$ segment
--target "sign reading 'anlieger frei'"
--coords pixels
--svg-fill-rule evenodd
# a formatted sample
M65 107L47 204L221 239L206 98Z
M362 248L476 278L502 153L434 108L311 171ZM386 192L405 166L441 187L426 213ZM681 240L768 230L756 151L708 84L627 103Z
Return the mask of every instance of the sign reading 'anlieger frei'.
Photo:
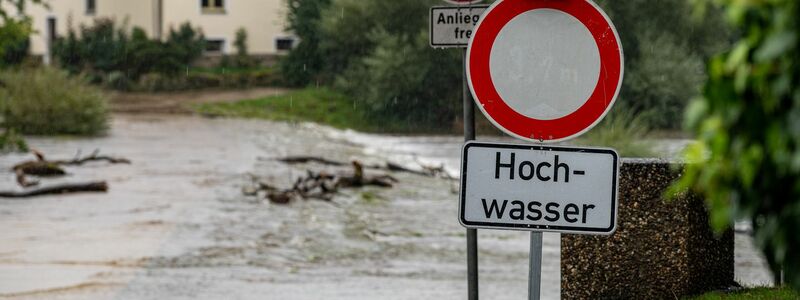
M478 22L481 16L489 6L487 5L470 5L468 6L439 6L431 7L430 16L430 46L439 48L460 47L467 47L469 40L472 36L474 27Z
M594 234L611 234L616 226L618 156L615 151L608 149L553 147L532 145L493 144L470 142L463 147L461 182L460 220L464 226L472 228L504 229Z

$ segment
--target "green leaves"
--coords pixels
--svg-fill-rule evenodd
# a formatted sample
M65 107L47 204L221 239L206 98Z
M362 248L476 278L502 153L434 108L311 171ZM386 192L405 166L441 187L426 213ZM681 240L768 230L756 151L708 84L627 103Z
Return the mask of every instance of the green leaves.
M711 222L715 229L723 230L739 218L749 218L753 223L756 240L774 272L784 270L788 283L800 290L800 237L800 227L800 57L797 53L800 35L797 15L800 15L800 2L792 0L749 1L717 0L712 2L721 5L728 19L740 32L741 38L732 49L710 60L708 65L709 79L703 89L702 102L690 106L686 112L688 127L697 134L698 144L688 149L684 155L691 162L681 180L672 187L671 192L689 188L705 196L712 215ZM694 0L707 6L711 0Z
M755 53L755 62L763 62L771 60L790 51L795 49L798 39L797 33L794 31L784 31L768 37Z
M187 23L183 23L176 29L170 29L166 41L147 38L143 29L134 27L130 33L125 26L119 26L113 19L97 19L92 26L81 26L78 33L71 27L66 36L58 38L53 46L53 53L62 68L69 70L73 74L87 72L97 77L92 79L96 82L104 81L111 74L115 72L123 74L127 79L136 80L141 76L148 73L159 73L169 75L173 75L185 72L187 66L202 55L205 47L205 39L201 31Z
M0 71L0 79L4 84L0 89L0 98L5 102L0 109L0 114L4 120L3 127L25 134L56 135L60 134L83 135L95 135L103 133L108 128L108 115L106 103L106 96L97 88L90 85L81 77L70 77L66 72L56 69L46 68L29 70Z

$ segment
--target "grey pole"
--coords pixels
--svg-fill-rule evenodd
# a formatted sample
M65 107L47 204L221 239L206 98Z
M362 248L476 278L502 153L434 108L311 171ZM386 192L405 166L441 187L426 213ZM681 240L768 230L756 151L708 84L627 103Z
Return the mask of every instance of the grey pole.
M542 250L542 232L530 232L530 240L529 285L529 300L539 300L541 293L540 287L541 281L541 272Z
M467 251L468 300L479 300L478 273L478 254L477 229L466 229ZM475 133L474 106L470 90L467 83L466 70L466 57L467 51L465 48L462 53L462 59L464 66L464 70L462 86L463 90L463 112L464 134L465 142L475 140Z

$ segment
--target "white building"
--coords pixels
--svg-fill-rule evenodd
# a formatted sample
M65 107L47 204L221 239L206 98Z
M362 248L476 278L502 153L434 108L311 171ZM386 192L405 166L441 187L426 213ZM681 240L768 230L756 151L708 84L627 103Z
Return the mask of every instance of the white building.
M161 38L166 36L171 28L176 28L185 21L202 30L207 40L207 54L229 54L235 51L233 45L236 31L240 28L247 29L249 52L255 55L276 55L292 48L293 38L284 31L286 10L284 0L45 0L46 6L28 4L26 13L33 18L35 33L31 38L31 52L35 55L41 55L49 62L49 46L54 38L66 34L71 26L76 29L81 25L90 25L98 18L113 18L119 23L126 22L130 28L137 27L144 29L151 38Z

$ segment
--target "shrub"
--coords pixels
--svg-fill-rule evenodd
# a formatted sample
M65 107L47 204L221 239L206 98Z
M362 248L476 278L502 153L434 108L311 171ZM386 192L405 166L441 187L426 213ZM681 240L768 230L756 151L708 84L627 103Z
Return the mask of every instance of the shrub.
M236 32L235 40L234 43L237 53L238 56L247 56L248 54L248 41L247 43L248 36L247 32L245 28L239 28Z
M700 88L707 76L703 68L703 61L729 45L732 31L722 20L722 13L717 11L702 18L695 18L689 0L629 0L625 1L599 0L598 4L605 10L613 21L619 33L625 53L625 77L620 95L619 102L637 115L641 115L641 121L653 128L679 129L682 123L682 112L692 98L700 94Z
M428 44L426 31L413 36L402 36L390 35L386 31L372 34L378 44L371 54L352 64L346 72L338 78L336 86L345 91L363 104L368 117L375 119L384 119L397 123L414 124L419 129L449 128L456 119L461 104L461 90L442 87L461 86L461 71L460 56L457 51L442 51L431 49Z
M20 64L27 56L30 43L29 40L29 36L32 31L30 20L18 20L8 19L0 27L0 67L12 66Z
M136 27L129 33L124 26L117 26L114 20L108 19L97 19L92 27L80 27L80 34L76 33L74 29L70 28L66 36L56 40L53 46L53 53L60 65L74 74L83 73L96 74L99 78L95 82L112 82L116 84L120 82L119 74L123 74L125 81L136 81L143 75L149 73L158 73L170 75L174 75L186 70L189 64L201 55L205 46L205 40L201 32L187 23L182 24L177 30L171 29L165 42L149 39L143 29ZM105 78L113 73L118 77L111 80Z
M325 55L326 63L322 78L330 77L335 78L335 86L363 105L369 118L387 120L423 129L450 128L460 114L462 66L459 50L434 50L428 44L427 17L432 0L384 1L335 0L328 9L322 12L320 49Z
M299 44L280 62L281 72L286 80L286 83L292 86L303 86L312 82L314 78L319 76L324 64L324 56L319 48L320 36L321 30L319 24L322 11L330 5L331 0L287 0L287 30L292 32L299 37Z
M70 77L66 72L50 68L32 70L7 71L0 73L0 99L4 100L0 106L0 113L4 123L2 127L9 128L25 134L63 134L90 135L102 133L107 129L107 118L106 98L98 89L88 84L85 79L78 77Z
M223 68L252 68L258 65L258 61L249 55L248 50L248 41L247 43L248 35L246 29L240 27L236 32L235 40L233 44L236 49L236 54L232 56L224 55L220 61L219 66Z
M616 108L611 112L594 128L578 139L576 143L580 145L609 147L615 149L621 156L628 157L653 157L655 154L646 140L649 133L649 128L643 120L642 116L637 116L633 114L625 108Z
M28 146L24 139L20 136L13 130L6 130L0 129L0 154L17 151L22 152L28 151Z
M699 141L686 151L687 160L698 162L689 166L680 182L673 188L676 192L690 187L705 197L711 210L711 223L719 231L729 228L735 221L744 218L752 222L755 242L763 252L777 282L781 282L781 270L789 286L800 292L800 189L800 83L800 23L797 17L800 12L800 2L792 0L756 1L709 0L697 2L702 5L710 3L720 4L725 10L730 22L742 31L742 37L733 48L711 59L708 64L709 78L703 89L703 97L695 101L686 111L688 127L696 133Z

